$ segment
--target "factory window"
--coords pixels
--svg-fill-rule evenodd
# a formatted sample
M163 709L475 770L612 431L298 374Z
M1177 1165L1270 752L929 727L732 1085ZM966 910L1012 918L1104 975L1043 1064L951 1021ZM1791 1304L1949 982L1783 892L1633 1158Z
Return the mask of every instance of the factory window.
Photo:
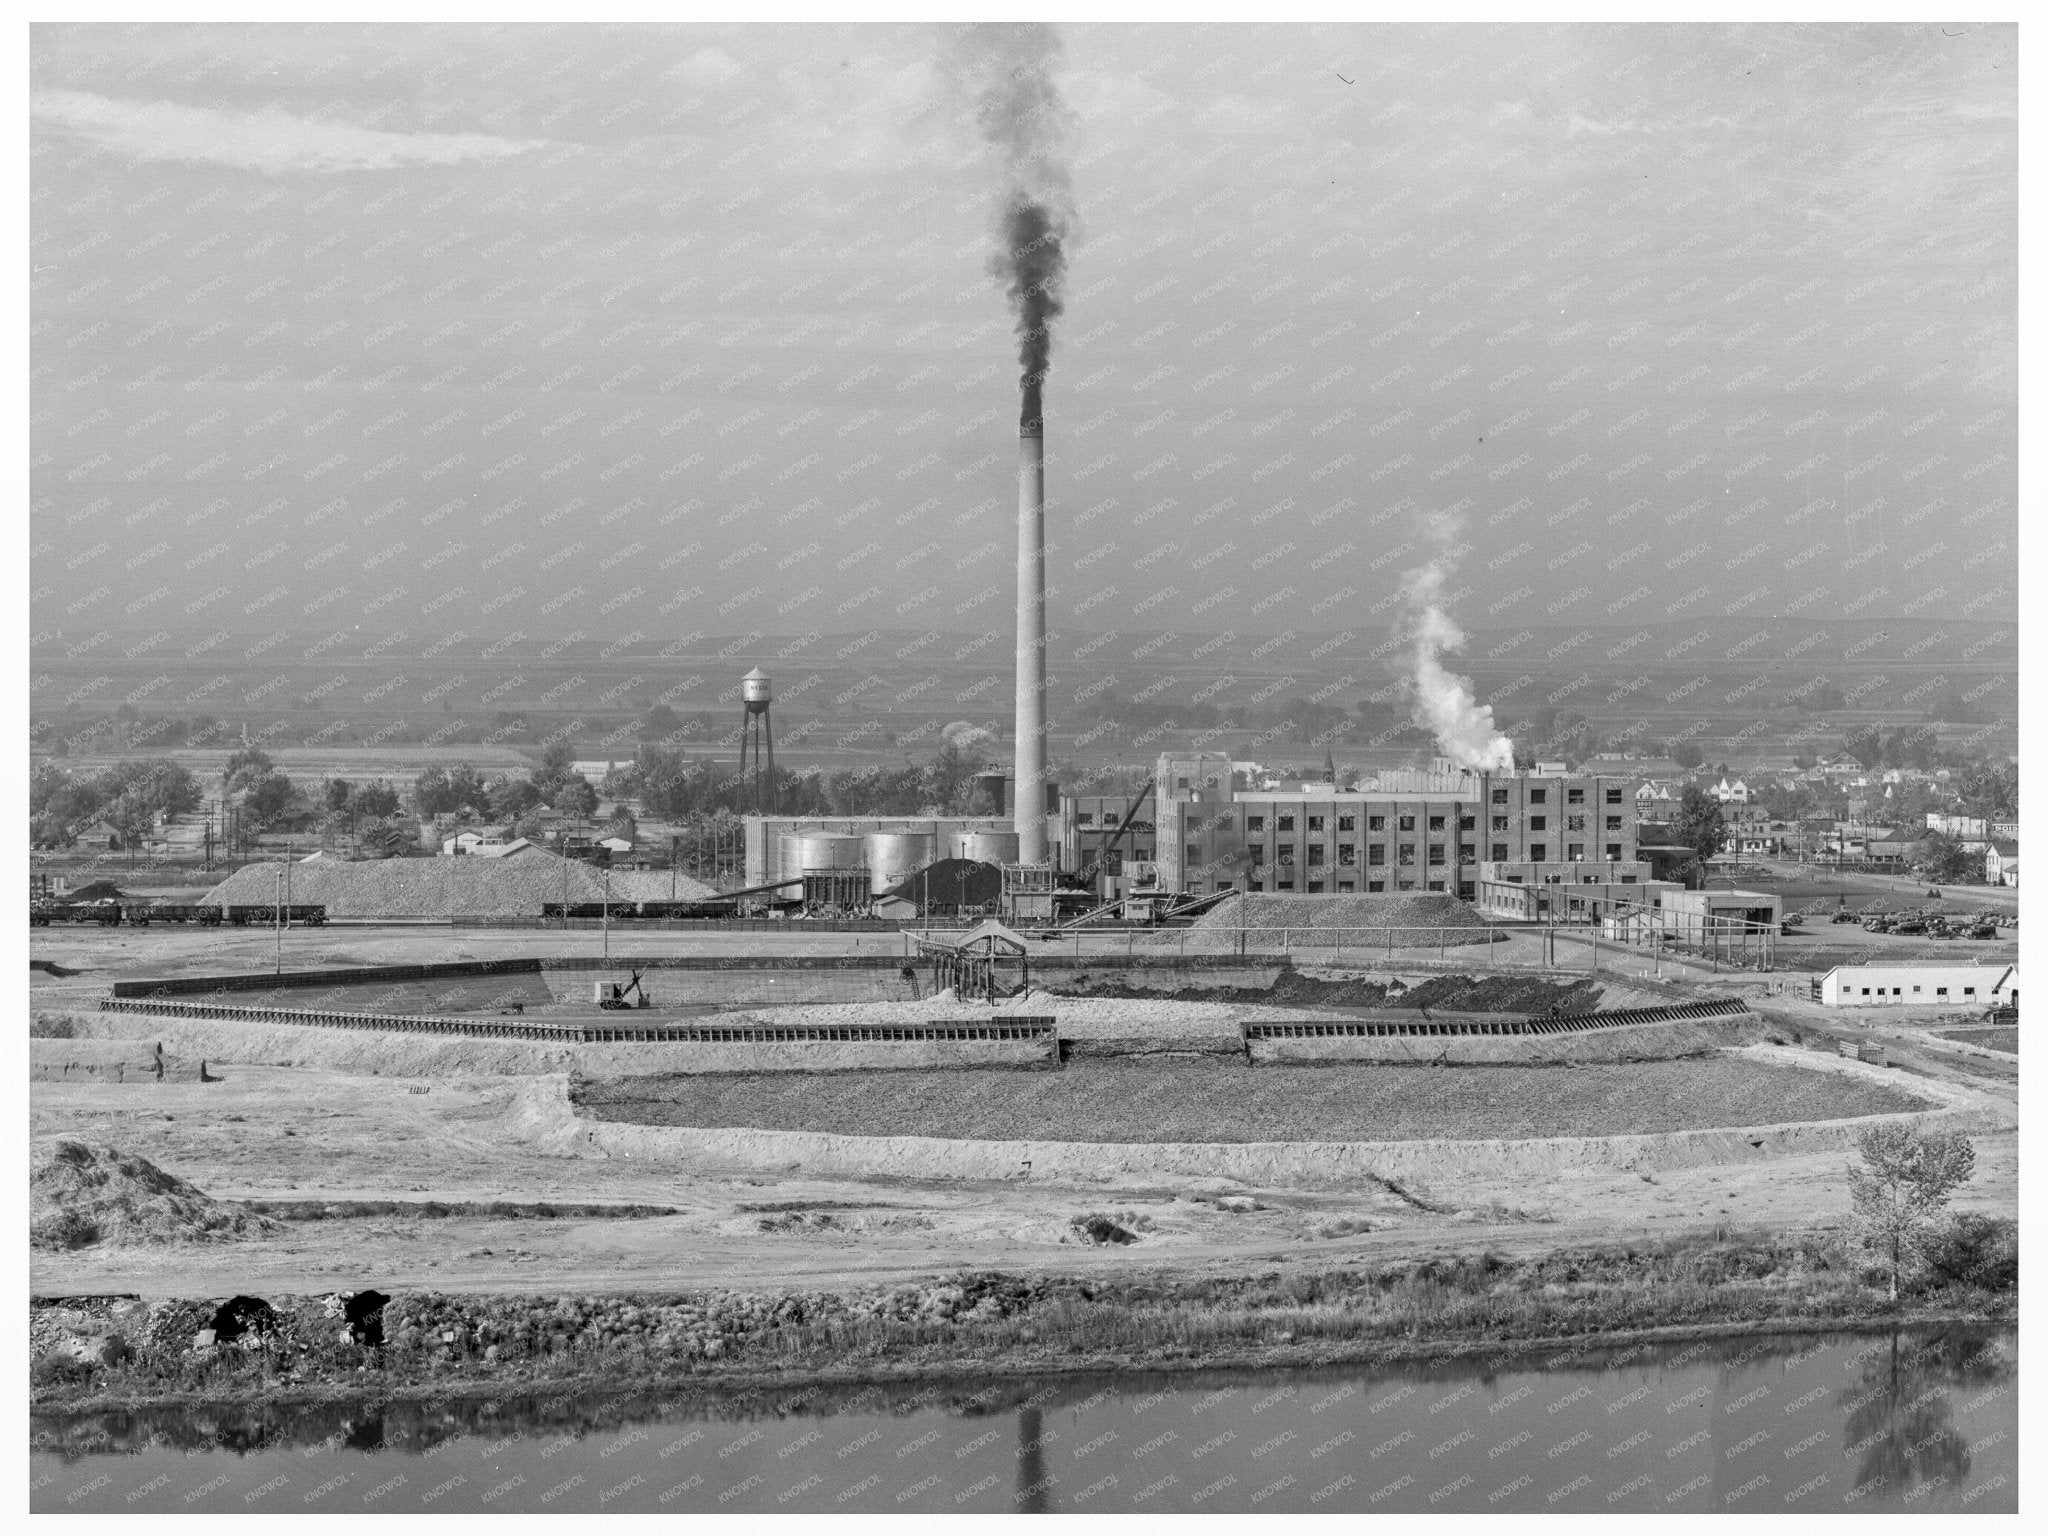
M1339 893L1353 893L1356 889L1356 881L1340 880L1337 885L1337 889Z
M1575 787L1567 789L1567 803L1571 805L1583 804L1584 799L1584 789Z
M1621 804L1623 799L1622 791L1618 788L1608 788L1605 792L1606 804Z
M1398 879L1396 887L1399 890L1413 890L1415 887L1415 882L1411 879Z
M1414 830L1415 824L1415 817L1411 814L1400 816L1398 820L1398 829L1405 832Z
M1291 814L1281 814L1278 819L1278 831L1295 831L1295 817Z
M1385 815L1368 815L1368 830L1377 832L1385 830Z
M1503 862L1507 860L1509 851L1506 843L1491 843L1491 862Z
M1325 856L1326 850L1323 844L1310 844L1307 848L1307 863L1312 866L1318 866L1326 863Z
M1077 824L1083 826L1092 825L1094 820L1094 816L1093 812L1081 811L1077 813Z
M1509 830L1509 817L1502 815L1496 815L1491 818L1491 830L1497 832L1505 832Z
M1622 818L1618 816L1608 816L1605 821L1607 831L1619 831L1622 827Z
M1471 814L1461 814L1459 818L1459 831L1471 831L1476 829L1476 816Z
M1967 997L1976 995L1976 988L1973 986L1967 986L1963 988L1963 995Z
M1867 996L1870 995L1870 988L1865 987L1861 989L1861 995Z
M1338 863L1342 866L1356 866L1356 845L1351 843L1339 843L1338 848Z
M1537 863L1545 862L1547 855L1547 844L1535 843L1529 846L1529 856L1531 861Z
M1324 889L1324 883L1320 880L1309 880L1306 887L1308 892L1313 893L1321 893Z
M1433 843L1428 844L1428 863L1433 866L1443 866L1446 861L1446 846L1441 843Z
M1529 800L1531 804L1546 804L1547 790L1540 788L1530 790Z
M1606 847L1606 858L1610 861L1620 861L1622 857L1622 845L1618 843L1608 843Z
M1190 782L1188 777L1184 776L1177 777L1177 787L1184 790L1190 787Z
M1948 988L1944 986L1936 988L1936 996L1946 996L1948 993ZM1916 991L1919 989L1916 986Z
M1431 815L1428 819L1428 830L1432 832L1441 832L1446 830L1446 818L1442 815Z
M1529 830L1539 832L1546 830L1547 826L1547 819L1542 816L1533 816L1528 819Z
M1290 843L1280 843L1277 850L1277 861L1283 865L1292 865L1294 861L1294 845Z
M1400 843L1398 847L1398 863L1402 866L1414 866L1416 846L1412 843Z
M1440 892L1445 890L1445 881L1441 879L1436 879L1428 881L1428 889L1432 891Z
M1462 865L1469 865L1476 862L1476 845L1469 843L1460 843L1459 848L1459 860Z
M1280 891L1292 891L1295 887L1293 880L1281 880L1276 884L1276 889Z
M1247 815L1246 830L1252 833L1264 832L1265 827L1265 817L1261 815Z
M1380 843L1373 843L1368 846L1368 864L1372 866L1380 866L1385 864L1385 845Z
M1343 832L1351 832L1356 830L1356 816L1347 815L1338 817L1338 831Z
M1572 862L1584 862L1584 843L1570 843L1567 847L1567 861Z
M1248 890L1252 892L1262 892L1264 889L1264 882L1256 877L1248 881Z
M1566 819L1566 831L1584 831L1586 819L1584 815L1569 815Z
M1106 811L1101 814L1104 826L1114 826L1118 824L1119 820L1119 813L1115 812Z
M1504 788L1495 788L1492 792L1492 803L1496 805L1505 805L1509 803L1508 791Z
M1624 874L1620 876L1620 883L1627 884L1637 883L1637 877L1632 874Z
M1385 883L1383 879L1381 880L1369 880L1367 883L1367 889L1368 893L1376 893L1383 892L1385 888Z
M1186 857L1191 862L1199 862L1202 857L1202 849L1200 845L1189 844L1186 850ZM1137 857L1142 858L1146 856L1143 850L1139 850Z
M1307 829L1311 832L1319 832L1324 830L1325 817L1318 815L1309 815Z

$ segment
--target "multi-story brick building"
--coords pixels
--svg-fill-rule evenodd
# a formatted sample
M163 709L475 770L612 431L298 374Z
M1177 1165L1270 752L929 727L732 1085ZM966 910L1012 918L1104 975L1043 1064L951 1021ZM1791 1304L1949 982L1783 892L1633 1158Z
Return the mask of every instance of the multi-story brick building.
M1518 885L1635 883L1645 875L1636 853L1635 779L1600 775L1546 774L1390 773L1356 789L1311 783L1257 791L1233 789L1229 763L1215 754L1168 755L1159 759L1155 819L1159 885L1196 894L1228 888L1308 894L1439 892L1477 900L1482 880Z

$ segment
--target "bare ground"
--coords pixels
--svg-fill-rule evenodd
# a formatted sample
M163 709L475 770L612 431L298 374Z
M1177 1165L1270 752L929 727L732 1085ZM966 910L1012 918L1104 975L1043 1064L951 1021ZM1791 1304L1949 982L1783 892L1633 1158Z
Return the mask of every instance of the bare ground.
M335 1198L632 1202L677 1206L684 1215L641 1220L373 1219L287 1224L273 1236L169 1258L142 1250L31 1254L35 1292L223 1296L242 1291L304 1293L354 1285L510 1292L710 1285L838 1285L995 1266L1015 1271L1224 1273L1486 1249L1512 1254L1724 1226L1796 1230L1842 1225L1849 1205L1841 1153L1641 1174L1605 1171L1536 1179L1451 1174L1398 1192L1378 1185L1310 1194L1199 1180L1172 1187L813 1178L743 1170L672 1171L625 1161L545 1155L509 1131L506 1116L521 1080L451 1067L458 1075L398 1077L212 1061L219 1082L32 1082L30 1132L84 1136L137 1154L217 1198ZM1899 1016L1880 1026L1909 1085L1916 1076L1964 1087L2008 1127L1977 1136L1978 1171L1957 1204L2002 1215L2017 1215L2016 1060L1932 1036L1963 1021ZM150 975L165 969L255 969L270 956L270 934L36 933L34 953L86 970L79 978L32 977L32 1007L88 1006L113 974ZM286 966L312 965L316 949L337 960L410 962L590 948L589 935L325 930L293 938ZM1843 1021L1791 994L1759 1002L1783 1030L1829 1050L1836 1038L1868 1038L1879 1027ZM1153 1218L1133 1246L1102 1248L1075 1242L1071 1219L1095 1211L1133 1211ZM833 1222L763 1229L763 1204L836 1210ZM750 934L720 935L724 952L774 952ZM1701 996L1729 991L1725 976L1700 979ZM1219 1195L1251 1196L1258 1209L1226 1209ZM872 936L829 936L842 951Z

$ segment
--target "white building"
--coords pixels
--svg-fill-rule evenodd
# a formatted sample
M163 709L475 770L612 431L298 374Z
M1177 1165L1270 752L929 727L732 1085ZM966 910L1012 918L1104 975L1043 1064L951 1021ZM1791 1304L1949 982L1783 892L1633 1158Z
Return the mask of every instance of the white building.
M2019 881L2019 844L2012 840L1995 840L1989 843L1985 851L1985 875L1988 884L2017 887Z
M1875 964L1836 967L1821 980L1821 1002L1829 1007L1877 1007L1882 1006L1971 1008L1986 1006L2002 998L2001 989L2009 987L2016 996L2017 982L2016 966L1962 965Z

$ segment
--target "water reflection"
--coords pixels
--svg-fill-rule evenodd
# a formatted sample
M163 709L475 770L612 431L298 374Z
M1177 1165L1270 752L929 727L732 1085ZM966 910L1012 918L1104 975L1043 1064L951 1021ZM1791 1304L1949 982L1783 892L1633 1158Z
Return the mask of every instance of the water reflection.
M1879 1335L1734 1340L1372 1368L1074 1376L962 1386L906 1384L711 1391L700 1382L604 1395L136 1410L32 1421L33 1508L79 1510L425 1507L430 1510L1062 1512L1102 1508L1252 1512L1919 1509L2005 1510L2017 1507L2015 1347L2009 1331L1950 1329Z
M1969 1442L1954 1423L1954 1391L2005 1381L2012 1367L1997 1341L1953 1329L1916 1337L1893 1334L1865 1364L1858 1382L1840 1394L1839 1401L1847 1416L1844 1429L1850 1451L1859 1456L1855 1487L1873 1492L1883 1487L1902 1492L1917 1485L1961 1484L1973 1466Z

